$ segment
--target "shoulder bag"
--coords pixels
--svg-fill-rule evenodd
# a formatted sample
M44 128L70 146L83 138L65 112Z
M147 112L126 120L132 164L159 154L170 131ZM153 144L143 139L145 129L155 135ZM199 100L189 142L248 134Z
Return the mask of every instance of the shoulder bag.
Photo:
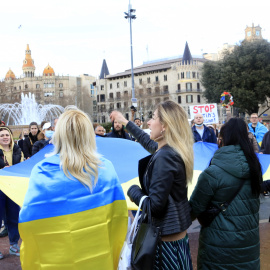
M160 228L153 225L152 222L151 213L150 200L151 199L147 198L144 203L143 211L141 217L140 222L138 226L138 230L132 245L131 260L131 265L134 270L146 270L153 269L155 261L155 257L158 243L160 248L159 249L161 253L161 239L160 233L161 234ZM160 255L160 261L161 259L161 254Z
M202 227L208 227L212 223L216 216L217 216L222 212L226 211L228 207L233 200L237 195L241 189L244 184L245 180L241 180L242 182L235 193L234 194L232 198L219 206L218 207L214 205L210 202L206 210L199 215L198 214L197 218L199 222Z
M144 200L148 196L143 196L140 201L138 209L135 216L134 220L132 224L128 229L128 231L126 235L126 238L123 245L120 255L118 266L117 270L132 270L131 263L131 259L132 245L137 231L136 230L138 225L138 221L140 217L141 207Z

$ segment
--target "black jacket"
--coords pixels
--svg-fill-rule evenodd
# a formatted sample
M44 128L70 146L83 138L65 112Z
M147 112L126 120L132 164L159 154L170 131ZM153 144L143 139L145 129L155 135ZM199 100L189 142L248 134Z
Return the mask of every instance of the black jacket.
M261 152L264 154L270 154L270 131L269 131L266 133L265 134L263 138L261 148Z
M16 165L14 164L20 163L21 159L21 148L16 144L14 144L13 151L12 161L12 165ZM2 149L0 149L0 169L4 168L6 166L4 158L4 155Z
M48 145L50 140L47 140L43 139L41 140L40 140L34 143L33 147L32 148L32 155L36 154L38 152L42 149L47 145Z
M186 175L184 162L180 157L170 146L166 145L154 154L147 157L139 161L139 175L140 183L142 188L136 185L131 186L128 192L128 196L138 205L142 196L147 195L150 197L151 211L153 218L153 224L161 228L161 235L168 235L185 231L191 224L190 207L187 198ZM152 141L148 135L134 124L128 124L127 127L128 131L143 145L147 145L150 147L145 150L153 150L157 143Z
M32 148L35 142L38 141L37 137L40 131L38 131L38 132L34 137L30 132L28 137L24 139L23 144L23 150L24 156L27 160L27 158L32 156Z
M217 138L215 134L214 130L211 129L204 125L204 130L202 138L198 132L197 132L195 124L192 128L192 130L194 137L194 141L196 142L200 141L212 143L217 143Z

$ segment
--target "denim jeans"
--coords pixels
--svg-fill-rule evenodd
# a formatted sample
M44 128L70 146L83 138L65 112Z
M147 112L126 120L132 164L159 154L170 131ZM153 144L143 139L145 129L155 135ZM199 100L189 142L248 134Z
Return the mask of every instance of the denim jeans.
M0 219L1 221L4 217L4 213L6 213L6 218L8 233L10 244L11 245L18 244L19 239L20 237L18 229L18 223L20 207L15 203L0 190Z

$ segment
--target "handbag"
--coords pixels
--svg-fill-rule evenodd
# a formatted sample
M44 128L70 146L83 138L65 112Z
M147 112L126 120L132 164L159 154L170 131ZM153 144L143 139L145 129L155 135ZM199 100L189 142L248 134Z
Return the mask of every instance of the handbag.
M239 192L244 184L245 181L243 179L242 182L235 193L234 194L232 198L219 206L216 206L214 205L210 202L206 210L197 216L197 218L199 222L202 227L208 227L212 223L216 216L218 216L221 212L225 212L230 204Z
M149 198L145 201L142 213L141 218L135 238L133 242L131 256L131 265L134 270L140 270L147 269L145 270L153 269L155 261L155 257L158 243L160 244L159 249L161 253L161 235L160 237L161 232L160 228L155 226L152 223L150 202ZM161 260L159 262L161 265ZM160 258L161 259L161 255Z
M131 264L131 260L132 244L134 240L136 232L137 224L138 226L138 221L140 217L140 210L143 202L146 197L147 199L147 196L143 196L140 201L139 206L137 211L133 222L131 226L128 227L128 231L126 235L126 239L125 240L122 248L120 254L118 265L118 270L132 270Z

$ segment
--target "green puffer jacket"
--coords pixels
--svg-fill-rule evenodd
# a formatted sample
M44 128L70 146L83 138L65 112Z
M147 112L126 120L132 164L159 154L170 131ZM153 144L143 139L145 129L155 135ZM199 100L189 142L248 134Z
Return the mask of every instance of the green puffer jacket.
M260 205L259 196L252 194L250 177L248 164L243 152L239 145L234 146L233 145L223 147L216 151L210 165L200 176L190 199L193 216L197 216L205 210L210 201L215 205L219 205L231 199L240 185L242 181L246 181L238 194L230 204L225 212L220 213L214 220L209 227L202 228L200 232L197 265L198 270L204 270L208 269L215 270L260 270L260 250L259 227L259 207Z

